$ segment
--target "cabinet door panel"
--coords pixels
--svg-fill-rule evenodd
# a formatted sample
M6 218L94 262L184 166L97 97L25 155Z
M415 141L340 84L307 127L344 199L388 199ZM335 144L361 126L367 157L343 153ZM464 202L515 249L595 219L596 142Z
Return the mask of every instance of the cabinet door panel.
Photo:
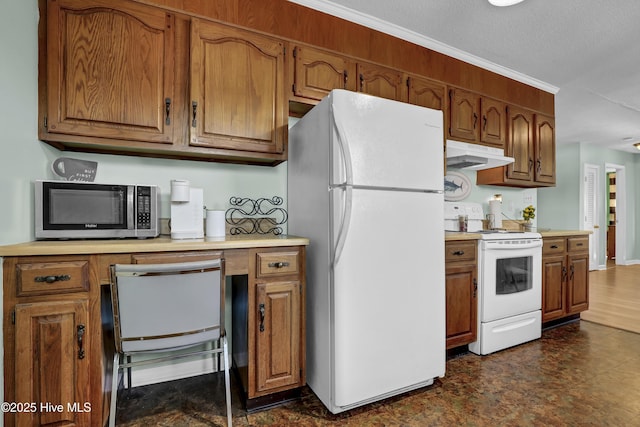
M506 140L506 108L504 103L502 102L486 98L481 98L481 105L482 120L481 127L481 142L501 148L503 148Z
M87 354L80 355L80 347L79 328L83 327L82 346L86 354L90 348L90 341L88 317L88 302L84 300L75 301L26 304L16 304L16 333L15 366L16 378L15 401L20 402L37 402L38 411L34 413L18 413L16 419L18 425L54 425L85 426L90 425L90 409L83 405L90 401L89 358ZM40 411L40 402L49 403L61 410Z
M510 141L506 144L505 155L515 158L515 162L507 166L507 178L522 181L532 182L534 178L534 164L533 115L531 112L514 107L509 107L508 112L508 121Z
M294 95L311 99L320 100L326 96L332 89L355 89L355 63L348 60L344 57L307 47L297 46L294 51L295 64L294 73Z
M536 151L535 156L536 160L535 175L535 180L542 183L555 184L556 159L555 132L555 124L553 118L540 115L536 115Z
M568 285L568 299L567 314L574 314L588 309L588 285L589 257L589 254L568 255L569 276Z
M47 83L48 91L47 128L48 132L165 143L172 143L174 138L172 105L174 81L174 16L162 10L128 2L95 0L89 3L83 0L48 1L47 44Z
M456 267L447 267L446 272L446 326L447 348L450 348L470 343L476 340L477 334L477 290L476 271L475 264Z
M358 91L383 98L405 102L407 99L406 87L404 85L403 75L401 72L372 64L357 63L358 85Z
M478 140L478 122L479 118L478 111L478 96L470 92L457 89L451 89L449 93L450 99L450 114L449 133L452 138L459 138L474 142Z
M298 384L301 376L301 366L300 362L301 350L301 332L300 281L265 283L257 285L256 293L258 313L258 324L256 328L257 374L257 391L263 391Z
M191 145L272 153L282 153L284 149L288 107L285 103L284 80L284 46L282 42L255 34L194 19L192 23L191 58Z
M440 83L426 79L411 76L408 81L409 89L408 98L408 102L415 105L419 105L425 107L445 111L445 87Z
M542 278L543 318L543 322L559 318L565 316L566 287L564 285L566 278L566 267L564 254L556 256L544 257L542 263L543 273Z

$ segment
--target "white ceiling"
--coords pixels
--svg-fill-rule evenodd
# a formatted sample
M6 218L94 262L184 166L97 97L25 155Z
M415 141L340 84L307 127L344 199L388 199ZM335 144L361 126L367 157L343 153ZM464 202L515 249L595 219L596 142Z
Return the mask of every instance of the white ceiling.
M555 99L557 144L582 142L640 154L631 144L640 141L640 0L527 0L511 7L494 7L485 0L290 0L295 2L378 30L480 66L551 92L557 91Z

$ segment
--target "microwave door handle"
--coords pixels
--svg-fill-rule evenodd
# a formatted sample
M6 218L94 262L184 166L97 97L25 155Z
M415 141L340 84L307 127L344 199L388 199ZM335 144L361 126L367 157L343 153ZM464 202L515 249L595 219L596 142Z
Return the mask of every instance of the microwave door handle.
M133 207L127 210L127 225L126 229L132 230L136 228L136 223L135 225L134 219L136 216L137 207L135 203L136 202L135 193L136 189L135 186L127 186L127 206Z

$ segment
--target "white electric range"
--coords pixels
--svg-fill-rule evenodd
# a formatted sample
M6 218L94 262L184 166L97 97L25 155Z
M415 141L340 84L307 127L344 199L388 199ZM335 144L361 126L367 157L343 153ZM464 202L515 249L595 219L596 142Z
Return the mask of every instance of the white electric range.
M469 345L469 350L475 354L484 355L539 338L541 334L542 277L542 241L540 233L498 230L482 230L482 220L485 218L481 204L465 202L445 202L445 231L459 231L459 215L467 215L467 232L481 234L478 244L478 340Z

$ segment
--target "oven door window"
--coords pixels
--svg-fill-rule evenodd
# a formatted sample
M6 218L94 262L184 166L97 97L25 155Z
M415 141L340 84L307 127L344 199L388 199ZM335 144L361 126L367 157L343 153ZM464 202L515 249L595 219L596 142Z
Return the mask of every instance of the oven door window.
M496 270L496 294L501 295L513 294L526 291L532 288L533 284L532 275L532 266L533 260L531 256L524 257L497 259Z

